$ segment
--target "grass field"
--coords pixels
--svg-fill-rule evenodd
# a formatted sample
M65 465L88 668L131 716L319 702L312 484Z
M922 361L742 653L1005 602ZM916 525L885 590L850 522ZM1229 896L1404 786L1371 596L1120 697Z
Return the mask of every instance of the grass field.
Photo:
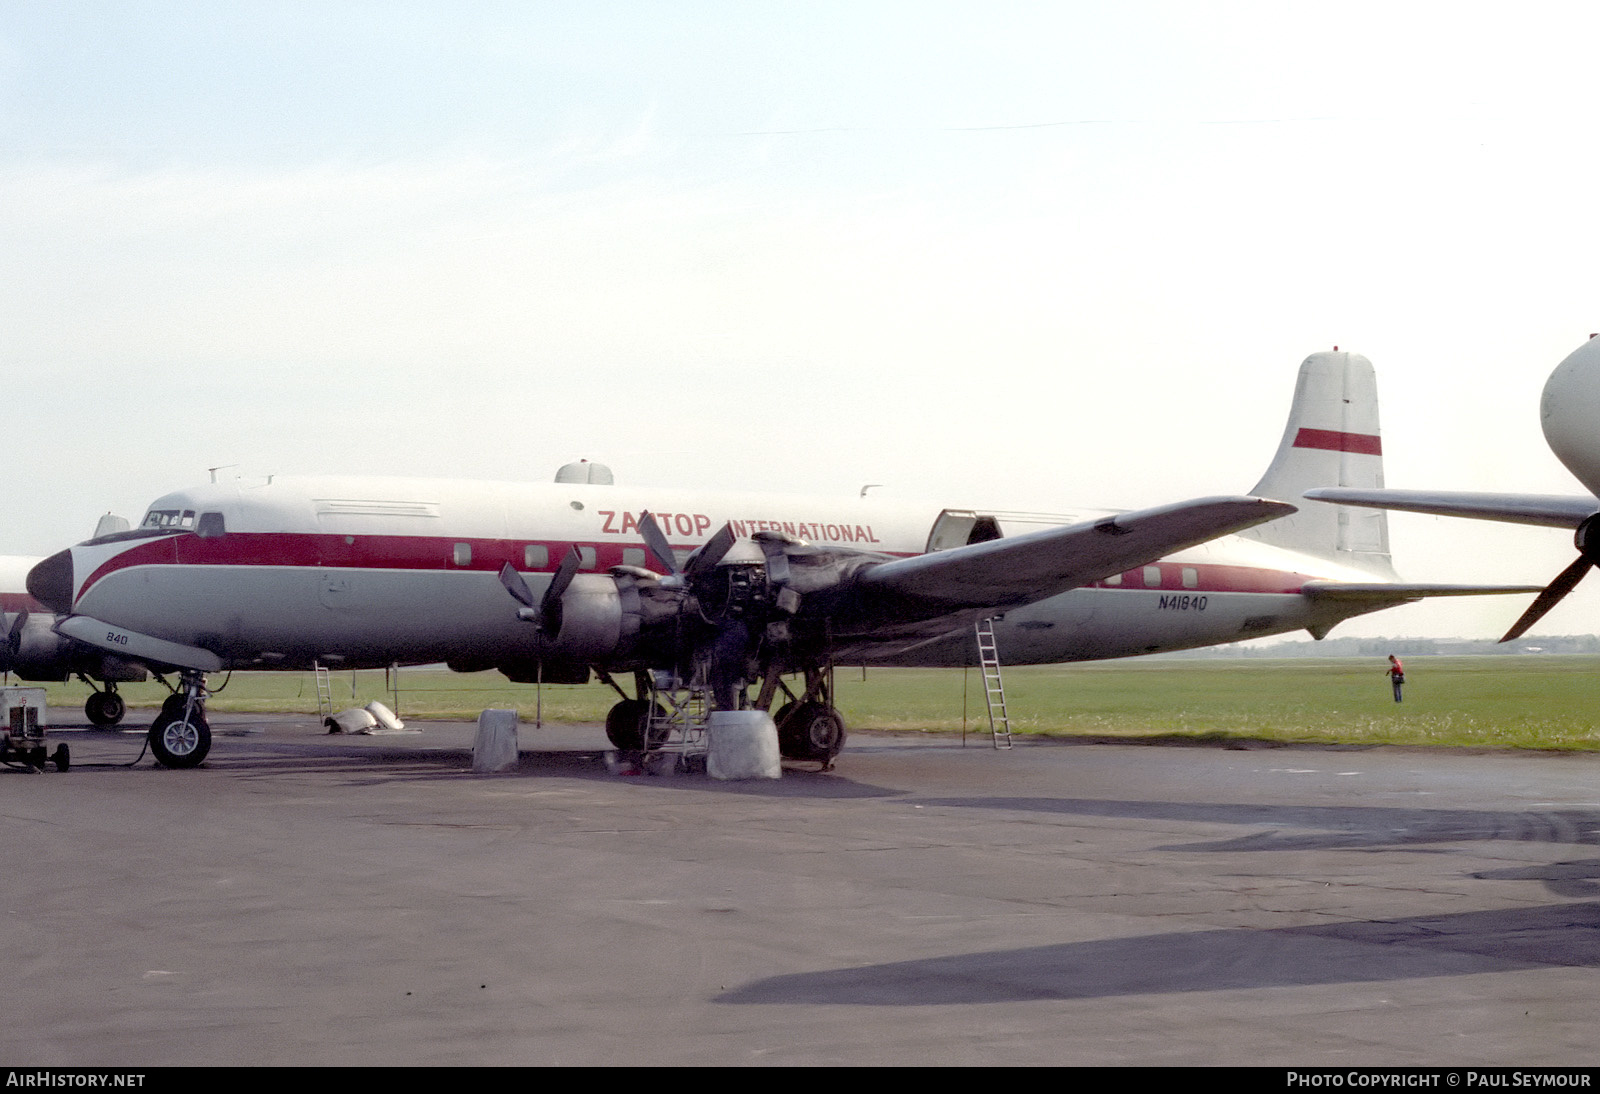
M1405 703L1393 704L1382 659L1161 661L1135 660L1005 669L1006 695L1015 732L1096 738L1226 740L1600 750L1594 719L1600 707L1600 656L1503 656L1408 658ZM960 732L965 694L967 732L987 732L981 679L976 671L879 669L840 669L836 678L838 704L849 726L861 729ZM530 721L534 716L535 688L507 683L498 673L461 674L419 669L400 673L399 713L405 718L472 719L485 707L515 707ZM311 673L237 673L211 701L216 711L314 713L318 703ZM543 717L552 721L599 722L617 696L602 685L544 688ZM382 671L333 674L337 709L377 699L391 703ZM154 682L120 689L132 707L155 707L166 693ZM79 707L89 690L81 684L49 685L52 704Z

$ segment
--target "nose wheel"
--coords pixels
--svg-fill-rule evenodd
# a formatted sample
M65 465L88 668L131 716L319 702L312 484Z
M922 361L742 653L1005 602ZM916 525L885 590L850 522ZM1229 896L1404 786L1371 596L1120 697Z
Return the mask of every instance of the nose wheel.
M204 677L200 674L185 674L182 690L168 697L149 730L149 746L153 756L163 766L176 769L194 768L204 761L211 746L211 732L204 715Z

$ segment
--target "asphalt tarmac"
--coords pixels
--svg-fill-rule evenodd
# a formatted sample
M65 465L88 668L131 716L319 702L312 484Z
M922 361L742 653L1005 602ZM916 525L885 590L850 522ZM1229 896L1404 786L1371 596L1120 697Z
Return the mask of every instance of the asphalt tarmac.
M0 978L0 1061L9 1066L237 1064L941 1064L1587 1065L1599 1061L1600 755L1026 744L1006 753L940 736L855 735L833 773L789 765L780 781L721 783L702 775L626 776L609 771L597 727L522 727L520 768L497 776L470 773L471 725L427 723L417 735L330 738L305 719L215 715L216 745L202 769L172 772L139 762L140 734L57 732L74 753L70 772L0 771L6 960Z

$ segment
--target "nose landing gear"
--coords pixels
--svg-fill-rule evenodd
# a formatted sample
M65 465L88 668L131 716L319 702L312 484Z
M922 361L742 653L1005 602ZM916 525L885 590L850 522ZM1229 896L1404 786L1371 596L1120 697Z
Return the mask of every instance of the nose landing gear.
M167 698L149 730L149 747L156 760L163 766L176 769L197 767L204 760L211 746L211 732L204 715L205 674L193 671L184 671L180 689Z

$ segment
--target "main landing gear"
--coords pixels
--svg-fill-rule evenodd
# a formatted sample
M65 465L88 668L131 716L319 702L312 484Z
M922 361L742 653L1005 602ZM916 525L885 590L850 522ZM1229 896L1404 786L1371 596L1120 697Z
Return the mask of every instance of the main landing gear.
M204 715L205 674L195 671L185 671L182 675L180 688L165 700L161 710L149 729L149 748L160 765L171 768L191 768L199 765L205 758L211 746L211 732Z
M742 686L735 693L738 709L770 709L780 687L789 698L773 715L778 731L780 753L787 760L821 763L827 771L846 742L847 732L843 718L833 705L832 666L805 669L806 691L797 697L773 670L768 673L757 699L752 703ZM631 698L604 673L600 677L623 697L608 712L605 726L608 739L620 751L639 752L661 749L669 735L667 710L702 710L699 716L703 721L707 688L702 687L700 696L658 693L649 672L636 673L637 698Z
M844 720L833 704L833 675L831 663L821 668L809 667L805 669L806 691L797 698L774 674L764 683L760 694L770 704L774 687L782 687L790 699L773 716L778 729L780 752L786 759L820 762L825 770L831 769L835 758L844 746L847 735Z
M104 691L98 690L94 691L85 702L84 711L89 722L98 728L107 728L117 725L123 718L126 712L126 704L117 692L115 683L106 682Z

